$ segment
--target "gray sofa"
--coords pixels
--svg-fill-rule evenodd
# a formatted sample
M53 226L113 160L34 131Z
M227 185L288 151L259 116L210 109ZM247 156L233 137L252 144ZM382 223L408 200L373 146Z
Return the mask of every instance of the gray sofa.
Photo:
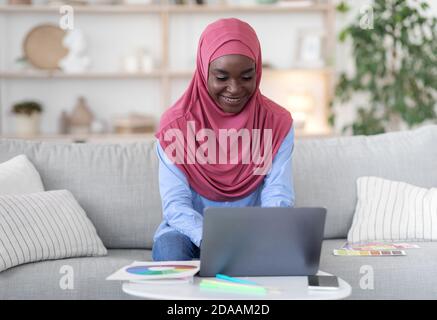
M46 190L67 189L71 191L87 213L109 251L106 257L66 259L33 263L19 266L0 273L0 299L129 299L133 298L121 292L121 283L106 281L106 277L117 269L136 260L150 260L153 233L161 220L161 207L158 186L158 164L154 149L155 141L119 144L75 144L13 140L0 140L0 163L20 154L25 153L40 173ZM413 131L384 134L370 137L361 136L318 139L296 139L293 163L294 181L296 196L296 206L325 206L328 210L320 269L340 276L352 286L352 299L437 299L437 243L427 242L420 243L420 249L409 250L407 256L397 257L333 257L332 250L343 245L352 221L356 200L356 178L365 175L373 175L426 187L437 187L437 126L427 126ZM64 276L62 269L63 265L71 266L73 271L73 288L62 289L61 283Z

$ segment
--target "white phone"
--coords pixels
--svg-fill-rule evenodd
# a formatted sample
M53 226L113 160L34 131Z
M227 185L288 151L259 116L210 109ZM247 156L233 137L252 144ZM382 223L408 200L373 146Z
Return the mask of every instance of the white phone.
M324 276L310 275L312 276L308 276L308 287L309 289L318 290L338 290L339 288L338 278L335 276Z

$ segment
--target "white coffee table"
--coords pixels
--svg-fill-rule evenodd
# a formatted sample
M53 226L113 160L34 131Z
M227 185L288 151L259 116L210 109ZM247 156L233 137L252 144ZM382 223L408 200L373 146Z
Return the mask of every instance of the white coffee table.
M328 300L343 299L347 297L351 294L351 286L339 277L339 288L335 290L316 290L308 289L307 276L287 277L237 277L243 279L247 279L268 287L272 287L277 288L279 292L270 292L265 295L212 292L200 288L199 284L202 279L215 279L195 277L193 283L169 284L153 284L133 283L127 282L122 284L122 290L126 293L138 297L152 299L177 300ZM319 270L318 275L330 275Z

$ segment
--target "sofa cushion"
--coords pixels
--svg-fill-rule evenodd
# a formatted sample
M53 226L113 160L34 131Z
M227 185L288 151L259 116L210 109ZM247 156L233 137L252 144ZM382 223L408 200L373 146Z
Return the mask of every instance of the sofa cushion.
M77 144L54 142L41 142L18 140L0 139L0 163L20 154L25 154L34 165L40 174L46 190L68 189L72 193L83 208L94 225L104 244L108 248L151 248L153 235L161 219L161 205L158 187L158 166L153 141L146 141L138 143L110 144Z
M318 139L301 139L296 141L293 156L293 171L296 199L295 206L322 206L328 209L325 231L325 238L345 238L351 225L357 199L356 179L362 176L376 176L387 179L401 181L426 188L437 187L437 125L420 128L412 131L396 132L372 136L361 136Z
M151 250L108 250L108 255L104 257L77 258L33 263L15 267L0 273L0 300L9 299L131 299L135 298L122 292L121 282L105 280L107 276L122 267L131 263L136 260L151 261ZM320 265L319 269L336 275L348 282L352 287L352 294L348 299L434 299L437 295L437 260L432 257L437 257L437 243L427 242L416 243L422 248L407 250L407 256L387 257L348 257L334 256L331 251L342 246L346 239L326 240L323 243ZM366 289L360 287L360 281L366 281L365 277L370 276L369 267L373 269L373 289ZM73 269L73 288L69 290L67 285L72 285L64 278L70 274Z
M108 281L104 279L120 268L131 263L136 260L151 260L151 252L148 250L108 250L108 255L103 257L91 257L54 260L27 264L15 267L0 273L0 300L13 299L132 299L135 298L122 292L121 282L117 281Z
M40 192L45 191L39 174L33 165L25 155L19 155L0 164L0 195L11 194L23 194L27 193Z
M388 180L377 177L360 177L357 181L357 191L358 200L352 224L348 234L348 242L385 241L437 241L437 188L427 189L397 181Z
M406 249L407 256L362 257L346 256L334 256L331 250L340 248L346 241L346 239L339 239L335 240L326 240L323 242L321 258L319 269L336 275L348 282L352 288L352 293L349 299L435 299L437 295L437 247L437 242L416 242L421 247L417 249ZM373 272L373 290L371 279Z

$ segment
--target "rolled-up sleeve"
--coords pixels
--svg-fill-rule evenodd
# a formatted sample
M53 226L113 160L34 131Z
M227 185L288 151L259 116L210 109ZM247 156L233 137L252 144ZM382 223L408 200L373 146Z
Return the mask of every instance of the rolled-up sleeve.
M261 207L293 207L295 202L295 198L292 173L292 156L294 148L294 128L292 127L282 143L278 151L273 160L271 171L269 172L264 180L261 190Z
M203 216L193 208L192 193L185 175L179 168L169 160L159 143L157 142L156 150L159 160L159 188L162 202L163 214L163 218L169 226L187 236L188 236L195 245L200 246L202 236Z

